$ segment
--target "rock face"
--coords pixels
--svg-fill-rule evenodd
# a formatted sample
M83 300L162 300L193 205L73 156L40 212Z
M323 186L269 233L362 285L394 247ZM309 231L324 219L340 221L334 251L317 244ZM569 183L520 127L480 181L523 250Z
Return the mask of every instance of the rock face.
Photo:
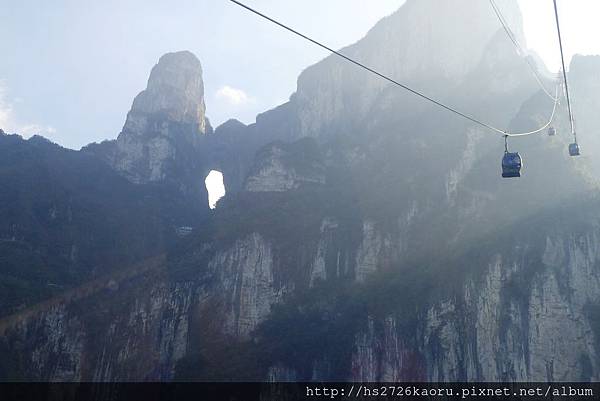
M21 377L102 380L106 379L327 380L393 381L412 380L466 381L505 380L600 380L600 277L598 175L586 160L567 157L568 136L534 136L511 142L526 158L526 169L520 180L501 180L499 171L503 140L330 57L303 72L291 101L258 117L249 127L231 120L212 133L202 129L201 101L192 102L186 93L199 93L196 64L186 55L172 55L154 69L147 91L139 96L118 139L110 160L119 172L135 183L168 183L184 194L212 167L223 171L229 194L219 206L172 249L162 264L77 294L0 321L0 350L11 350L16 361L0 362L0 377ZM489 4L476 0L409 0L400 10L377 25L365 39L343 51L492 124L520 131L537 127L546 120L552 104L541 94L524 61L501 31ZM582 119L591 126L598 93L584 90L598 81L593 59L576 59L572 72ZM498 2L521 39L520 16L515 1ZM561 105L555 123L560 133L568 125Z
M224 333L237 337L247 337L268 315L272 305L281 300L283 290L277 288L274 278L273 256L270 244L259 233L253 233L247 237L237 241L231 248L218 253L209 264L209 269L213 270L221 279L223 293L227 294L226 314L224 318Z
M182 189L199 196L198 191L192 191L192 180L200 180L204 169L201 165L203 136L212 130L205 117L204 90L200 61L191 53L184 51L164 55L152 70L146 89L136 96L121 133L119 134L111 160L112 165L132 182L139 183L173 181Z
M356 337L356 342L352 357L352 376L351 380L365 382L385 381L390 382L398 380L408 381L413 380L426 380L426 369L421 355L405 344L405 340L398 335L397 322L393 317L388 317L383 320L381 329L376 328L376 323L373 318L368 318L367 329Z
M535 381L558 380L597 380L599 376L597 343L598 323L589 313L599 306L597 285L600 281L598 243L600 223L584 234L572 236L559 235L547 237L540 256L528 248L517 248L509 254L491 256L480 272L466 280L456 297L442 298L428 306L424 303L417 325L406 332L404 317L392 314L383 317L365 316L364 327L355 333L347 379L359 381L444 380L498 380ZM206 266L209 278L168 285L155 274L111 285L80 300L59 304L3 329L2 345L20 357L19 366L25 367L30 378L45 380L171 379L178 363L189 351L197 332L210 325L221 325L223 335L247 339L269 315L274 304L279 303L295 286L281 282L274 261L279 257L273 246L258 233L253 233L211 257ZM273 380L324 380L334 378L330 369L322 369L334 361L326 359L315 362L308 378L296 367L278 362L269 368L268 377ZM324 263L330 273L329 279L340 280L344 275L339 256ZM383 244L374 239L368 224L362 240L370 250ZM532 270L533 258L542 256L542 265ZM337 228L328 221L322 230Z
M246 180L245 190L252 192L280 192L294 190L307 185L320 185L325 184L324 166L318 155L315 145L311 143L302 144L297 143L290 145L274 143L265 147L257 156L254 166ZM311 142L308 139L302 142Z
M99 285L84 296L72 292L70 300L53 301L44 314L25 317L13 322L14 326L3 333L5 341L1 345L3 352L10 350L17 351L8 370L20 365L26 367L26 377L31 380L50 380L69 381L92 380L96 381L123 380L165 380L173 377L175 362L185 356L188 333L188 314L195 298L190 285L168 287L159 278L161 273L153 267L144 269L145 276L137 275L119 283L119 289L115 288L115 282ZM2 373L6 377L17 377L9 370ZM46 341L40 342L43 337Z
M412 379L411 373L422 372L427 380L438 381L476 380L506 381L598 380L597 320L590 317L591 308L596 308L598 296L596 284L600 273L593 265L597 263L596 244L597 228L593 228L582 236L560 239L548 238L543 249L543 260L538 273L532 272L529 258L519 259L529 252L525 249L515 250L513 255L493 256L478 279L470 280L462 289L458 298L442 300L426 310L422 318L422 327L416 330L422 337L417 345L406 346L407 338L394 326L399 323L397 317L389 316L379 323L384 328L379 331L373 329L374 322L370 320L367 330L358 335L352 363L357 368L352 380L390 381Z
M490 41L501 27L488 3L475 0L461 0L449 2L441 2L434 0L408 0L396 13L384 19L371 29L366 37L355 44L341 50L342 53L363 62L386 75L435 97L441 98L462 84L479 63ZM305 70L298 79L298 89L292 100L298 110L301 136L331 135L343 131L353 131L352 126L363 121L386 92L399 90L383 80L332 55ZM507 0L497 2L521 43L525 43L522 27L522 17L516 0Z
M147 88L135 97L127 120L125 124L125 129L136 129L135 116L141 114L162 114L171 121L195 125L200 133L204 133L206 127L205 116L204 89L200 62L191 52L183 51L175 53L169 53L162 56L152 70L148 82Z

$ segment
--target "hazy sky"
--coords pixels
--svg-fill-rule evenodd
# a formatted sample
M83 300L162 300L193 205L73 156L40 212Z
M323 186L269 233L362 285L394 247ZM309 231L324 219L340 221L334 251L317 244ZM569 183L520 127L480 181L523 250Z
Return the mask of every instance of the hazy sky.
M230 118L237 118L247 123L252 122L257 114L286 101L295 88L297 75L306 67L326 56L326 52L252 15L226 0L182 0L175 2L160 0L45 1L33 0L0 0L0 128L28 136L39 133L66 147L77 148L90 142L115 138L121 128L134 96L145 87L150 69L164 52L189 49L199 57L203 65L207 114L214 127ZM350 44L361 38L380 18L395 11L405 0L245 0L251 5L336 48ZM565 48L569 60L573 53L600 54L599 0L559 0ZM521 0L528 46L540 54L552 70L557 70L559 64L551 0Z

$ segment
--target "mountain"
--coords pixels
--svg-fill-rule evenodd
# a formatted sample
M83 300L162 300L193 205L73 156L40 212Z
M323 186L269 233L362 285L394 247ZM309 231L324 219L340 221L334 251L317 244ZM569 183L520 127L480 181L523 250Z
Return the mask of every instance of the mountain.
M185 199L192 203L207 198L207 193L201 182L208 172L202 162L203 144L212 129L205 115L204 90L201 63L192 53L184 51L163 55L152 70L148 81L147 88L137 95L127 116L123 129L116 140L88 146L84 150L96 154L131 182L139 184L152 183L168 184Z
M466 0L448 2L408 0L397 12L381 21L359 42L340 51L345 54L374 68L384 74L439 99L444 99L469 79L469 74L476 69L494 36L499 36L498 23L489 3ZM387 97L399 96L409 102L427 106L413 96L392 86L387 82L351 64L342 62L335 56L331 56L306 69L298 78L298 90L291 100L296 106L301 135L324 135L353 128L355 124L362 125ZM523 44L522 19L516 0L504 0L498 4ZM501 42L509 46L505 37ZM512 52L508 49L506 55Z
M190 209L167 188L156 185L133 185L100 160L87 153L68 150L37 136L25 141L20 136L1 134L0 139L0 182L3 189L0 195L0 256L0 314L5 315L112 271L116 268L165 252L168 245L176 240L175 228L189 222Z
M505 148L502 137L394 87L333 55L303 71L290 101L260 115L250 126L231 120L212 131L205 118L200 63L187 51L165 55L153 69L147 89L137 96L118 140L89 146L80 152L57 151L89 160L123 185L123 192L147 206L137 192L153 187L181 201L180 206L162 202L153 216L166 220L168 213L184 213L180 225L193 226L192 233L167 245L161 253L139 255L106 274L72 285L69 290L0 320L0 350L11 357L0 361L0 377L66 380L218 380L497 381L598 380L600 376L600 275L597 163L584 155L600 150L593 140L594 107L600 99L597 57L575 56L569 70L582 143L584 156L571 159L565 150L570 139L563 97L554 122L559 134L511 138L508 145L524 155L524 177L511 180L500 179L500 162ZM378 23L361 41L340 51L409 85L500 128L520 131L538 127L546 121L554 104L541 92L522 55L517 53L485 2L464 0L449 3L430 0L409 0L395 13ZM206 191L199 185L212 168L223 172L227 193L212 213L206 207ZM523 44L520 12L516 0L498 2ZM144 210L124 204L114 208L146 215ZM83 182L92 182L90 172L74 170ZM31 172L33 160L20 167ZM106 228L120 233L120 225ZM17 212L21 203L10 201Z

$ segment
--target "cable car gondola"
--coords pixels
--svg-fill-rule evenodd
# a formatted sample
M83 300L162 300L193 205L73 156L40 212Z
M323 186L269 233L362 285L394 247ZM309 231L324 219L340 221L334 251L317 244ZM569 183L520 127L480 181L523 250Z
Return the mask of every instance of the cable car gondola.
M502 178L515 178L521 176L522 159L518 152L509 152L507 146L507 138L505 135L505 151L504 155L502 159Z
M569 151L569 155L572 156L579 156L580 154L580 150L579 146L577 142L575 142L570 144L568 149Z
M511 178L520 177L521 175L520 171L522 167L522 161L521 157L518 152L505 152L502 161L502 178Z

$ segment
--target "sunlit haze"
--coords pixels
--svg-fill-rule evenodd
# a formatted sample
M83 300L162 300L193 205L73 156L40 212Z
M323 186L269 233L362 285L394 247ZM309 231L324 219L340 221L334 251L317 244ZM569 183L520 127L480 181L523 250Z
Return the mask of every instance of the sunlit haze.
M0 128L27 136L38 133L66 147L77 148L91 142L115 138L119 133L134 96L145 87L149 72L160 56L166 52L187 49L195 53L203 64L207 113L214 127L232 117L251 124L257 114L285 102L295 89L297 76L306 67L327 56L326 52L248 13L228 1L182 1L175 6L157 0L120 2L116 0L95 3L72 1L42 3L30 0L14 2L4 1L0 13L3 22L0 26L0 52L3 56L0 65ZM357 41L381 18L397 9L404 0L330 0L326 2L315 0L296 1L248 0L249 4L338 49ZM600 2L593 0L559 0L567 63L574 53L600 54L600 27L595 20L600 13ZM559 61L553 10L551 0L521 0L528 46L537 52L553 72L559 69Z

